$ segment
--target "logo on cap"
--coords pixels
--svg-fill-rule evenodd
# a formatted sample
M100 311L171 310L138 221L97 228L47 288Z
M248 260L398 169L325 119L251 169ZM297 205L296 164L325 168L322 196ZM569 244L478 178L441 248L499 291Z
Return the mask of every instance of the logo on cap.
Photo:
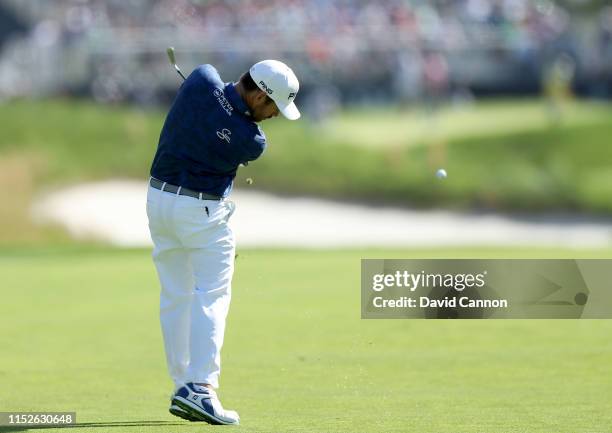
M267 93L271 95L273 93L273 89L269 88L262 79L261 81L260 79L259 83Z

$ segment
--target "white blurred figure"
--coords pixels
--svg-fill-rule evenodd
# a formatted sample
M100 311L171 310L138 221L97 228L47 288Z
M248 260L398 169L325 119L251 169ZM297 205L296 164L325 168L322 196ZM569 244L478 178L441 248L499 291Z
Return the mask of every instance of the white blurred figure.
M399 98L402 103L408 103L416 100L420 98L423 85L423 75L422 64L419 53L416 51L400 51L397 55L397 68L394 77L394 89Z
M573 97L572 87L575 75L576 64L572 57L564 53L562 53L555 57L551 63L545 67L543 75L543 89L546 100L547 111L551 120L555 123L559 123L563 121L563 113L566 106Z
M445 100L448 94L450 73L448 63L444 54L440 52L426 52L423 56L423 78L426 101L425 101L428 108L433 112Z

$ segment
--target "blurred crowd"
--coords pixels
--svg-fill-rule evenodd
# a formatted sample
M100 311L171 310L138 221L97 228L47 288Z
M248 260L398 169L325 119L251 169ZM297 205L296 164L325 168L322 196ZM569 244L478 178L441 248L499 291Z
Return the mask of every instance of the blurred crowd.
M12 3L25 14L37 20L39 25L55 24L66 38L78 36L98 28L137 29L182 29L191 28L199 35L216 40L231 39L248 39L254 36L285 48L289 44L314 52L316 60L322 60L334 50L388 48L392 45L434 44L439 48L452 50L482 45L502 44L510 49L523 50L533 48L552 42L568 29L571 15L551 0L460 0L434 1L397 0L375 1L353 0L328 1L316 0L235 0L213 1L163 0L81 0L53 2L31 0L27 2L16 1Z
M572 59L576 66L576 87L584 93L610 97L612 68L612 6L598 8L585 14L572 14L558 2L550 0L390 0L374 1L352 0L329 1L321 0L68 0L51 2L44 0L0 0L0 13L9 13L27 28L25 32L5 37L0 65L0 94L22 89L44 93L50 90L90 92L102 100L133 99L136 91L143 101L154 100L157 87L166 83L167 63L162 54L167 45L175 45L178 53L190 67L203 62L215 63L228 75L236 75L250 63L263 57L278 57L292 63L305 79L305 87L332 89L343 98L357 97L413 99L424 93L440 94L452 89L488 93L537 92L546 65L562 55ZM28 58L33 64L29 69L46 70L39 79L48 89L32 89L33 84L11 82L24 80L23 71L8 71L18 63L27 63ZM146 81L132 78L144 65L147 69Z

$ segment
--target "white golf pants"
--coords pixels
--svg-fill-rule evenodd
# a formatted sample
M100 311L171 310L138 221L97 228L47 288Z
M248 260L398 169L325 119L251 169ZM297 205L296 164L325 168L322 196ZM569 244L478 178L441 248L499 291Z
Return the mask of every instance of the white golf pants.
M147 201L147 211L151 236L154 244L153 257L161 286L160 303L160 319L169 373L177 388L188 382L207 383L217 388L219 384L220 364L220 354L224 337L225 323L231 299L231 282L234 268L235 240L228 222L234 210L234 203L226 200L220 201L204 200L162 191L149 186Z

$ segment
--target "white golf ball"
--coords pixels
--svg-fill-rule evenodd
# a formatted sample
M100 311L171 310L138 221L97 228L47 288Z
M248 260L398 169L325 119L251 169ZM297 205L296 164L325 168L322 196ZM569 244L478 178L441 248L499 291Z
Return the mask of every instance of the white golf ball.
M436 177L439 179L443 179L447 177L447 173L446 170L442 169L438 169L436 173Z

